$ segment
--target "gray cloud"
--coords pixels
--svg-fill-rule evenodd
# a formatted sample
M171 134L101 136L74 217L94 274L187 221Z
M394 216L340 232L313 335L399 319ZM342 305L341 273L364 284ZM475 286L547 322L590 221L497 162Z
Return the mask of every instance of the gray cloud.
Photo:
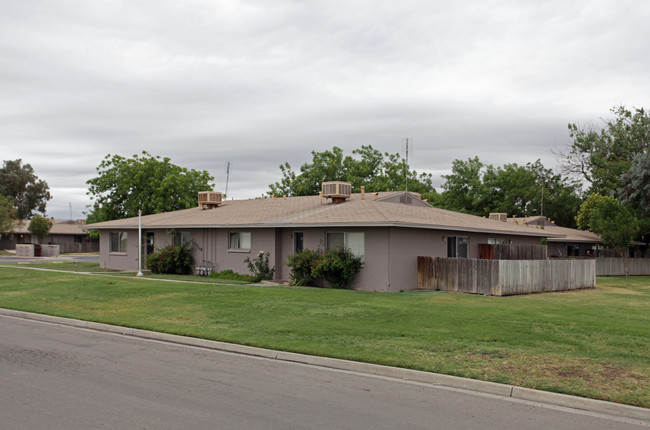
M414 143L410 159L413 168L433 173L438 185L454 160L477 156L486 163L529 162L541 159L548 168L556 165L551 150L568 144L567 122L598 123L614 105L644 106L650 94L647 83L650 4L633 1L506 1L434 2L418 0L388 1L260 1L220 0L83 2L34 0L29 2L5 2L0 8L0 144L3 160L20 158L33 165L38 175L50 184L54 198L48 206L48 214L58 217L79 217L88 201L85 183L106 154L132 155L145 150L187 167L211 171L217 189L225 189L225 162L232 161L230 194L238 199L259 196L280 176L279 165L288 160L295 169L311 158L310 152L340 146L348 153L364 144L392 153L403 151L403 138L410 137Z

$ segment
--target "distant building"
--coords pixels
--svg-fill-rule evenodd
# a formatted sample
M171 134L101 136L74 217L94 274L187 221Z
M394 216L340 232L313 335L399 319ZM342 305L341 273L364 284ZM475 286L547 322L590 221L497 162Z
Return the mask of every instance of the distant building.
M61 253L78 252L99 252L99 240L90 238L87 227L84 220L58 220L52 219L53 225L48 236L39 240L38 238L32 236L28 229L30 221L26 220L19 223L10 234L0 235L0 249L7 249L14 250L17 244L39 243L44 244L53 244L60 245Z
M547 218L543 216L518 217L505 217L507 222L531 227L541 231L548 232L550 237L547 238L548 248L548 256L552 258L581 257L595 257L598 249L602 247L602 241L598 235L592 232L558 226Z

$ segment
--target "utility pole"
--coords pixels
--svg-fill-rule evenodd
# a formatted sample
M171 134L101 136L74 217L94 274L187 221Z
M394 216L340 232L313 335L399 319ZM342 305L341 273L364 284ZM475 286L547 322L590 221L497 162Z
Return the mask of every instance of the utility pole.
M225 198L229 197L228 196L228 188L230 169L230 164L231 164L228 160L227 165L226 173L227 173L225 192Z
M405 191L408 191L408 180L409 166L408 162L409 148L409 141L408 136L405 141L406 145L406 155L405 162L406 160L405 177Z

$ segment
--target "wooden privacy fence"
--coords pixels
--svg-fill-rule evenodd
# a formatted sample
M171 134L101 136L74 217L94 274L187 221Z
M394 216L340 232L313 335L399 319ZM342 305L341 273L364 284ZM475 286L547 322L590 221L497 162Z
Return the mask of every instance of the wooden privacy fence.
M501 244L478 244L479 259L513 260L542 260L547 258L547 245L523 245Z
M596 258L596 272L597 276L625 276L625 261L621 258ZM650 275L650 258L628 258L627 260L629 275L636 276L646 276Z
M423 257L419 256L418 261L418 289L450 291L499 296L592 288L596 285L595 260L488 260L455 258Z
M71 242L57 244L60 246L61 253L78 253L95 252L99 252L99 241L93 242Z

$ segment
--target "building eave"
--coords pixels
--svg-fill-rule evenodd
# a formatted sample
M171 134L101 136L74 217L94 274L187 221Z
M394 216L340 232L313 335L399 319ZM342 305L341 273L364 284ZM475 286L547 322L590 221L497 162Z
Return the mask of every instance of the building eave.
M538 231L524 231L478 228L462 226L455 226L432 224L425 224L390 221L383 222L341 222L337 223L327 222L305 223L284 223L280 222L260 223L232 224L143 224L141 228L150 230L155 229L247 229L274 228L300 229L304 228L384 228L391 227L463 232L501 235L520 236L546 237L555 239L564 237L564 235ZM98 230L129 230L138 229L138 224L125 224L121 225L97 227Z

